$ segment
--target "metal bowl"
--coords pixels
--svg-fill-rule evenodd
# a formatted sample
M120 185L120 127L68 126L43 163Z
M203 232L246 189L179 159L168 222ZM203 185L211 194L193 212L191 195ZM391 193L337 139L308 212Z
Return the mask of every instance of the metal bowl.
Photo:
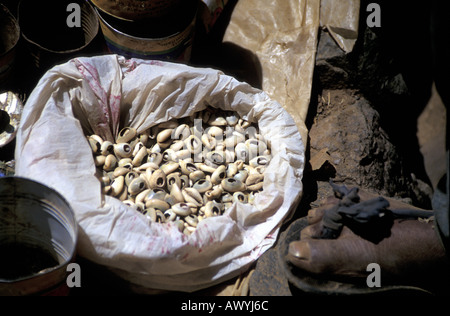
M33 180L19 177L2 177L0 181L0 250L2 259L0 263L0 295L23 295L57 293L67 294L69 289L66 284L67 272L67 267L74 259L76 249L78 228L71 206L58 192L44 185Z
M159 18L168 14L172 11L185 0L166 0L164 1L158 0L90 0L97 8L105 13L117 18L130 21L133 21L151 18Z
M11 75L16 55L16 48L20 38L20 30L19 25L16 19L4 5L0 4L0 83L4 83Z
M99 24L98 19L93 7L87 1L77 0L62 0L44 3L31 0L20 0L18 7L18 20L24 44L25 49L36 69L42 74L54 65L64 62L72 58L92 53L94 49L95 39L99 30ZM67 23L68 13L67 8L70 3L75 3L79 4L81 10L80 15L81 27L70 27Z
M1 148L11 142L15 137L20 121L23 109L23 105L21 101L17 95L11 92L7 92L0 94L0 148Z

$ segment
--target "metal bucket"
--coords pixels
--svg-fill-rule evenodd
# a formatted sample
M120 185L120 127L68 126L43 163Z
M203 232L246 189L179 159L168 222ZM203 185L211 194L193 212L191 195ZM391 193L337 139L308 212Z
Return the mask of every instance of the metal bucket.
M0 84L4 83L10 78L12 73L16 55L16 48L20 38L20 30L19 25L16 19L4 5L0 4Z
M0 181L0 251L1 255L0 266L0 295L66 295L69 291L66 281L68 273L67 266L75 257L78 228L73 212L68 202L57 192L44 185L26 178L14 177L2 177Z
M74 57L84 55L95 52L91 44L97 35L99 28L98 19L93 7L87 1L75 0L43 1L27 0L21 0L18 7L18 20L25 46L31 57L33 66L38 69L41 74L56 64L64 62ZM80 15L81 27L71 26L67 22L72 11L68 10L69 4L78 4L81 10Z
M163 0L165 1L157 0L118 0L114 1L106 0L90 0L99 10L116 18L132 21L151 18L157 18L168 15L180 5L183 0Z
M169 14L163 17L143 19L128 21L116 18L109 14L97 8L96 9L99 19L102 32L105 39L108 50L112 53L118 54L128 58L135 58L179 61L186 62L190 60L195 29L198 4L197 0L183 1L185 2Z
M23 103L15 93L8 91L9 92L0 93L0 161L9 161L14 159L14 154L16 142L15 137L20 123L23 110ZM0 177L3 173L0 169Z

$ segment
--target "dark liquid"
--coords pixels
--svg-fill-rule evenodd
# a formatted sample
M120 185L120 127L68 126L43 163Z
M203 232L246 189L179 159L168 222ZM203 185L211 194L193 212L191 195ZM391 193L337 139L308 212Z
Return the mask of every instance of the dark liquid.
M100 14L107 23L114 28L128 35L144 38L163 38L185 30L192 21L197 10L198 0L183 0L174 10L164 16L144 19L145 20L139 20L132 22L114 18L100 11Z
M59 52L63 52L69 50L78 49L87 43L84 24L80 27L68 27L67 20L73 11L67 11L68 1L56 1L45 4L39 1L23 1L20 6L19 14L20 26L22 32L28 39L47 49Z
M36 246L22 243L6 243L4 244L0 244L0 279L9 280L15 280L24 277L30 276L44 269L53 267L58 265L58 261L46 250Z

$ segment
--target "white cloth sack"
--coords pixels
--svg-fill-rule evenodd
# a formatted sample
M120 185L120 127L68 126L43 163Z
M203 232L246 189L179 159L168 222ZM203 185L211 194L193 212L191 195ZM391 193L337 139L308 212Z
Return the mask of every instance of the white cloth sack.
M44 75L27 100L16 139L16 175L34 179L58 191L70 202L79 225L78 254L101 265L105 265L128 281L146 288L191 292L220 283L243 272L274 244L280 227L293 213L301 197L304 162L304 146L295 123L282 106L268 97L265 93L216 70L195 68L180 64L132 59L128 60L120 56L107 55L88 58L77 58L51 69ZM95 175L96 169L90 148L85 136L95 133L106 139L113 140L120 127L131 126L142 132L152 126L170 119L184 117L204 109L208 106L235 111L243 118L258 123L260 133L271 142L273 158L266 170L263 193L258 194L254 206L247 204L235 204L222 216L209 218L201 222L195 232L189 236L180 233L174 224L151 223L145 216L126 206L116 198L102 195L100 182Z

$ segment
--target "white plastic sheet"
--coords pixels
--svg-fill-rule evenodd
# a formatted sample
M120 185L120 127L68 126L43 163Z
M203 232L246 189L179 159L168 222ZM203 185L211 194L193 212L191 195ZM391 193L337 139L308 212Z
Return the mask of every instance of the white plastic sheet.
M229 24L224 35L223 42L230 42L254 53L261 65L262 71L262 89L274 100L280 103L294 119L304 142L308 140L308 132L305 122L310 102L313 72L314 68L320 17L321 0L239 0L235 7Z
M282 223L291 215L298 203L302 192L302 176L304 164L304 147L295 122L279 103L272 100L263 92L212 69L202 69L159 61L127 60L114 54L87 58L78 58L53 68L44 75L26 103L17 136L16 154L16 174L42 182L63 194L73 207L80 229L78 248L79 255L106 266L130 282L147 288L182 291L193 291L211 286L238 275L247 269L266 250L272 246ZM260 133L271 141L273 157L265 173L264 190L256 199L255 205L235 204L222 216L209 218L201 222L195 232L189 236L181 234L174 225L149 222L147 218L114 198L102 195L100 182L95 175L95 166L91 151L85 136L94 133L111 140L122 126L133 126L140 132L158 123L174 118L185 117L204 109L207 105L227 110L234 110L243 118L258 123Z
M360 0L349 0L345 1L333 0L321 0L320 17L320 22L321 26L326 27L334 39L341 49L348 53L352 51L356 42L358 36L360 3Z

